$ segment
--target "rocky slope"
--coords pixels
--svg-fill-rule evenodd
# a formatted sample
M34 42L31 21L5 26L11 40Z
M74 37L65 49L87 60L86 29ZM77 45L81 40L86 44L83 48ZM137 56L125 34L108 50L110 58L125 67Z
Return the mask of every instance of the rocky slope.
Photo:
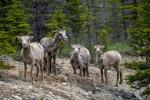
M9 100L30 100L28 99L37 100L88 100L136 100L140 100L141 98L137 95L139 91L134 91L127 86L125 82L124 81L122 85L119 85L119 87L115 87L116 78L116 74L115 70L112 69L108 74L109 74L109 86L102 84L101 85L101 81L100 70L92 65L90 65L90 76L88 77L80 77L79 74L75 75L74 76L73 71L69 63L69 59L66 58L62 59L57 59L57 71L58 75L56 76L55 77L52 73L50 76L45 76L46 85L42 83L40 79L38 80L33 84L30 78L29 67L31 66L28 66L27 80L23 80L23 72L24 74L23 68L24 68L22 63L20 62L15 61L9 58L2 60L4 61L14 67L14 68L7 70L0 70L0 99ZM130 74L135 72L132 70L123 68L123 77ZM124 61L129 60L128 58L124 58Z

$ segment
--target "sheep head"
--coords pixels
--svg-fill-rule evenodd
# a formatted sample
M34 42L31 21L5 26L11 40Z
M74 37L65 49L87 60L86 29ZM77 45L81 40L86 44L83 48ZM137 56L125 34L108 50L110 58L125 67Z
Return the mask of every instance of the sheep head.
M18 39L21 40L22 46L24 48L29 47L30 41L32 40L33 36L18 36Z
M82 47L82 46L78 44L76 45L71 45L71 46L73 49L73 55L76 56L79 54L80 50Z
M67 40L68 38L66 34L66 30L60 30L60 28L57 32L58 35L60 40Z
M94 51L98 54L102 54L102 52L105 46L103 45L96 45L93 47L97 50Z

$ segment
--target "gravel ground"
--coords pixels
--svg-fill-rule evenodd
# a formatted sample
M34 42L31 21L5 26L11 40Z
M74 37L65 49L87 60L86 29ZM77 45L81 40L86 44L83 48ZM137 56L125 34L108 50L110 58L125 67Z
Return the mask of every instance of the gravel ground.
M11 66L15 67L14 68L7 70L0 70L0 100L52 100L140 100L140 98L137 94L140 92L132 89L131 89L124 81L122 85L119 85L119 87L115 87L116 77L116 73L114 69L110 70L108 74L109 76L109 84L107 87L106 85L101 83L101 79L100 70L92 65L91 64L89 68L90 72L90 76L88 77L82 77L82 79L79 75L79 72L77 72L77 75L74 75L68 58L61 59L57 58L57 69L58 75L56 76L52 74L49 76L44 75L46 84L43 84L40 79L33 83L30 78L29 67L31 66L28 66L27 80L23 80L23 72L24 74L23 68L24 68L22 63L20 62L14 61L10 59L10 60L5 61L11 65ZM136 71L129 69L127 69L123 68L123 77L124 79L126 75L132 74ZM129 57L130 56L122 58L124 59L122 63L126 61L128 62L132 60L135 60L137 58Z

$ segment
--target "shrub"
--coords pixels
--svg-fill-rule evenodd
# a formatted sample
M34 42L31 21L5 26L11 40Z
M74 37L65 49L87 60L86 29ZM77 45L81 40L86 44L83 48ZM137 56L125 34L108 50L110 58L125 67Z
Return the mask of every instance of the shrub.
M11 67L7 64L6 64L2 61L0 61L0 69L10 69Z
M117 51L121 53L126 53L132 51L132 49L127 43L121 42L112 42L108 44L107 49L109 50L113 50Z

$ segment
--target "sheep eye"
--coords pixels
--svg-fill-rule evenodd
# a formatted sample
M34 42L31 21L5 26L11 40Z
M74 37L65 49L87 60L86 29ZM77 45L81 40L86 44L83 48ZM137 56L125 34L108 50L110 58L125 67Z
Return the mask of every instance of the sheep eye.
M80 48L77 49L80 51Z

